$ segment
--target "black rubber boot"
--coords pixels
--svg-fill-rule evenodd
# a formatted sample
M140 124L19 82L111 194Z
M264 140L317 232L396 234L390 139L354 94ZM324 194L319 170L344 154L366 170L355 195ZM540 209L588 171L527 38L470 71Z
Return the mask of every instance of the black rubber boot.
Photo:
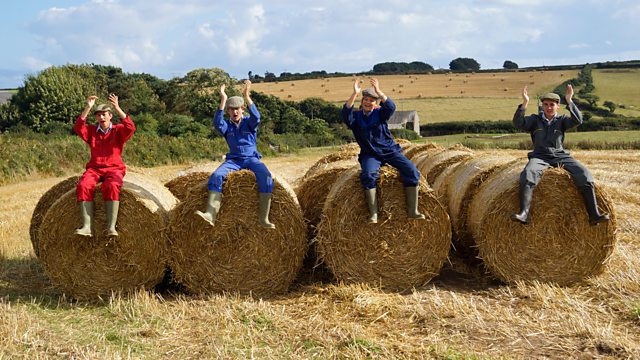
M589 217L589 221L590 225L595 225L599 223L606 222L610 220L609 214L601 214L598 209L596 196L595 194L595 190L592 184L589 184L581 187L581 191L585 204Z
M511 220L519 222L523 224L528 224L530 220L530 209L533 192L534 186L528 183L520 186L520 212L515 214L511 215Z

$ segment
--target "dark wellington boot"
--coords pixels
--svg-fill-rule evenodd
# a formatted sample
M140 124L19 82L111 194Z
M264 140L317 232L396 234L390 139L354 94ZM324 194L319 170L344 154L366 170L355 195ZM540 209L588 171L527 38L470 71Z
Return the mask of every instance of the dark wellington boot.
M515 214L511 215L511 220L519 222L523 224L529 224L530 218L530 209L533 192L533 187L529 184L525 184L520 187L520 212Z
M589 217L589 221L590 225L595 225L599 223L606 222L610 220L609 214L601 214L598 209L597 201L593 185L586 185L580 188L582 194Z

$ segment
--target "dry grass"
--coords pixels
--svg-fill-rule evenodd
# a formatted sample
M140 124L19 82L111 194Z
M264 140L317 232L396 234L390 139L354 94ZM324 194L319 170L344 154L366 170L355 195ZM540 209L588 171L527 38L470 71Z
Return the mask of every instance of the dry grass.
M500 284L482 276L461 275L446 268L426 286L418 288L407 295L387 293L361 285L320 284L299 285L283 296L266 301L255 298L217 295L199 298L142 292L128 297L115 296L102 302L71 302L50 285L32 251L28 229L32 213L41 195L49 188L65 178L38 179L0 187L0 288L0 358L74 358L78 359L153 358L197 359L204 358L433 358L442 359L479 358L640 358L640 352L640 209L640 151L585 151L574 153L593 173L599 183L606 187L617 208L618 240L604 273L577 286L561 287L545 284ZM279 173L292 183L326 152L315 151L297 156L264 160L271 171ZM139 169L165 182L189 165ZM503 151L506 156L522 157L526 151Z

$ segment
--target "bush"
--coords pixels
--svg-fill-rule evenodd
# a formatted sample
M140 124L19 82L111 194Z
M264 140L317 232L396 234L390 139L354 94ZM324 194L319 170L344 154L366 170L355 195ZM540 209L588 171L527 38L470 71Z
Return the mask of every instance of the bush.
M162 117L157 129L158 134L162 136L184 137L185 136L199 136L205 138L209 135L210 131L205 125L197 122L189 116L176 114L168 114Z
M420 138L419 134L412 130L406 129L390 129L391 134L394 138L410 140L416 140Z

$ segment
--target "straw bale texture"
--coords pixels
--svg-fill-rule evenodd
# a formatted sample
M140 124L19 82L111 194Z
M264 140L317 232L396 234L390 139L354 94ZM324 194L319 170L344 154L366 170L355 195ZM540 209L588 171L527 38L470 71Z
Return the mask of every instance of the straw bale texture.
M429 184L433 184L438 175L444 171L449 166L473 156L473 153L469 149L465 150L447 150L436 153L432 156L428 155L420 158L420 161L416 163L416 165L421 174L426 178ZM431 151L427 150L427 154Z
M208 293L233 292L263 296L269 296L285 292L300 270L307 246L306 237L306 227L300 206L293 191L286 182L274 178L273 199L269 219L277 228L268 230L258 224L258 208L259 198L255 176L249 169L229 173L223 188L222 203L213 228L193 212L206 209L207 194L206 181L194 183L186 198L171 213L168 231L171 255L170 266L177 282L185 286L191 293Z
M120 205L117 226L119 237L105 236L106 220L99 184L94 197L94 210L93 237L85 238L74 234L74 230L81 226L75 187L62 195L47 211L40 226L39 235L40 258L44 269L53 284L74 298L94 298L100 296L106 296L115 291L125 292L141 288L151 289L162 280L166 269L167 259L167 243L164 231L168 212L176 204L176 200L162 184L144 176L135 174L126 174L120 194Z
M404 151L404 155L410 160L411 160L419 154L425 151L430 150L443 150L444 148L434 143L425 143L427 144L422 144L414 145Z
M616 243L616 217L612 202L604 189L596 184L596 195L601 209L610 214L611 221L593 226L589 225L588 217L582 198L566 170L555 168L547 169L533 194L531 210L531 223L527 225L517 224L510 220L510 215L519 210L519 175L525 164L516 162L493 173L479 188L471 203L469 210L469 228L478 248L479 255L493 275L509 284L519 280L551 282L561 285L576 283L587 277L601 273Z
M39 257L39 229L45 214L52 204L68 191L75 188L80 177L78 176L72 176L58 183L45 192L40 198L33 212L30 225L29 232L32 245L36 257Z
M177 176L164 184L165 186L179 201L183 201L187 196L193 184L197 183L206 182L210 178L211 174L210 172L196 171Z
M339 281L351 283L367 283L394 291L402 291L425 284L438 274L447 256L451 239L450 223L447 213L423 180L420 184L419 210L427 216L425 220L409 219L406 214L406 204L404 187L396 170L388 166L383 166L380 171L380 177L377 187L377 193L379 212L377 224L367 224L368 211L359 177L360 169L356 166L344 172L333 186L324 206L324 214L318 228L317 245L320 256Z
M455 249L461 254L474 258L477 254L474 241L468 229L468 214L469 206L479 187L492 173L509 164L519 160L513 157L496 154L468 158L463 161L449 174L447 183L443 192L446 193L446 197L453 230L453 240Z
M407 147L412 146L412 142L410 140L399 138L394 138L394 140L402 149L406 149Z
M324 170L330 167L329 164L336 162L341 162L348 165L349 164L353 165L358 163L357 161L357 157L360 152L360 146L356 143L348 143L350 144L343 145L338 151L328 154L316 161L307 171L302 178L304 181L304 179Z

